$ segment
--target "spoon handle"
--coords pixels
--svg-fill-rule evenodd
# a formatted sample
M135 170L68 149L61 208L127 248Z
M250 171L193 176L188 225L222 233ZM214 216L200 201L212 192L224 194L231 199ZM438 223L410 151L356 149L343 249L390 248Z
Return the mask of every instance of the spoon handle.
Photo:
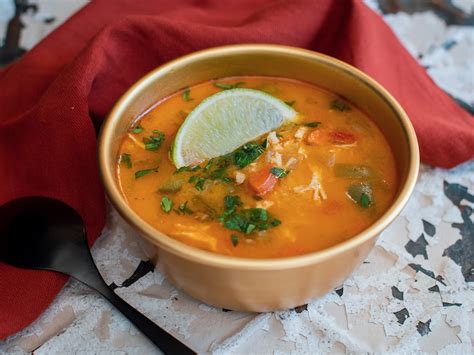
M80 249L85 250L81 253L76 253L75 257L81 259L81 270L71 268L67 273L79 281L94 289L101 294L111 303L141 331L146 336L166 354L196 354L195 352L177 339L160 327L122 299L105 283L93 260L88 247Z
M96 290L106 298L124 315L145 335L166 354L197 354L162 328L161 328L130 305L121 298L104 283L104 287Z

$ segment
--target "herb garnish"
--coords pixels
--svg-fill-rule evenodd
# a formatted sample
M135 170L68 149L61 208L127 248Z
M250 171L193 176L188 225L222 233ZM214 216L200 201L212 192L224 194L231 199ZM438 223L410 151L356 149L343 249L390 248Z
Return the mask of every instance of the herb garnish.
M205 166L204 165L203 171L209 171L210 167L211 168L213 161L213 159L210 159Z
M342 112L351 110L351 107L345 102L339 99L332 100L330 108Z
M221 83L215 82L217 83L213 83L214 86L221 89L226 90L234 89L245 84L245 82L238 82L234 84L227 84Z
M247 166L257 159L264 151L265 148L260 145L256 143L248 143L238 149L233 153L233 157L234 163L237 167L241 169Z
M288 175L289 171L282 168L276 167L272 167L270 171L273 175L280 179L285 177Z
M125 165L128 169L132 168L131 154L124 153L119 156L119 164L124 163Z
M154 151L158 150L165 138L165 137L164 133L158 130L154 130L152 131L153 135L143 138L143 141L145 145L145 149L148 150Z
M360 199L360 203L361 207L366 208L368 208L371 204L370 198L366 193L362 193Z
M237 235L235 234L231 234L230 236L232 244L234 247L238 245L239 241L239 239Z
M144 129L139 123L138 125L134 127L131 131L133 134L137 134L141 133Z
M197 180L196 184L195 185L196 190L201 191L203 190L204 185L206 181L206 179L202 177L198 177Z
M170 200L167 196L163 196L161 202L161 208L164 212L168 213L171 211L173 204L172 200Z
M180 204L178 208L178 209L174 210L179 214L189 214L189 215L194 213L188 206L187 208L188 201L185 202Z
M318 127L321 123L322 122L313 121L311 122L306 122L302 124L306 127L310 127L313 128Z
M369 208L374 204L374 200L372 187L370 183L365 182L359 183L351 184L348 188L347 194L349 198L359 205L363 208Z
M158 171L158 167L155 167L155 168L140 170L135 172L135 178L137 179L146 175L152 172L156 172Z
M247 234L257 231L263 231L281 224L281 221L273 217L264 209L260 208L238 209L243 204L238 196L227 195L224 199L224 205L225 209L223 214L219 218L225 228Z
M293 107L296 102L295 100L291 101L285 101L285 104L291 107Z
M174 175L178 174L182 172L193 172L199 170L201 167L198 165L197 165L193 167L188 166L184 166L179 168L173 173Z
M211 159L203 166L201 174L191 176L188 181L190 183L194 183L197 190L202 191L206 180L219 180L228 183L232 183L236 180L228 176L227 170L233 163L237 168L241 169L252 163L254 161L264 152L265 148L260 144L253 142L246 144L232 153L216 158ZM190 171L194 172L202 167L197 166L193 168L187 167L182 167L176 170L174 174L177 174L184 171Z
M183 92L182 96L183 100L187 102L188 101L193 100L190 97L190 89L188 88L186 88Z

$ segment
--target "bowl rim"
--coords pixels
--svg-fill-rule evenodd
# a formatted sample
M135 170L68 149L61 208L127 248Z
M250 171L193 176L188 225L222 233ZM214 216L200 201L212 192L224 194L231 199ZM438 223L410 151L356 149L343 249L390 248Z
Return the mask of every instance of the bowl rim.
M411 122L404 110L391 94L376 81L360 70L340 60L318 52L294 47L270 44L238 44L215 47L194 52L175 59L159 66L142 77L125 92L115 104L102 125L98 140L98 159L100 175L107 195L112 204L126 221L140 232L141 236L156 246L183 258L197 263L215 267L238 270L251 270L268 271L286 269L299 268L318 263L353 249L377 236L394 221L406 204L415 186L419 168L419 150L416 135ZM113 140L112 131L115 123L119 121L120 115L126 106L135 99L136 94L162 74L186 65L191 62L223 55L241 54L246 53L252 53L283 54L321 61L344 71L366 84L388 104L397 116L405 133L408 146L408 155L409 159L407 177L400 187L398 195L385 213L367 228L350 238L325 249L301 255L279 258L254 259L223 255L195 248L166 235L150 225L131 209L116 184L115 170L109 165L108 142Z

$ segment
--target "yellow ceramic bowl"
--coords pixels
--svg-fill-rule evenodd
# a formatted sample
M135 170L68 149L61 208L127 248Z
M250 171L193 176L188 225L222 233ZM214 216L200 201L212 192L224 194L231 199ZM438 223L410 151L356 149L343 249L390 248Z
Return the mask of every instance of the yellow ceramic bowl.
M123 217L147 239L157 247L159 270L174 284L192 296L208 304L229 309L261 312L295 307L323 295L342 283L367 256L380 233L394 220L406 203L415 185L419 166L419 152L414 130L405 112L390 94L374 80L352 66L325 55L302 49L272 45L233 45L201 51L179 58L152 71L130 88L115 105L102 129L99 146L99 162L104 185L111 202ZM241 75L253 75L276 76L302 80L322 87L345 97L369 114L384 133L394 151L400 179L400 185L394 201L386 213L367 229L350 239L327 249L305 255L287 258L258 260L224 256L193 248L167 236L148 224L129 207L119 189L115 168L119 145L131 122L160 99L188 86L211 79Z

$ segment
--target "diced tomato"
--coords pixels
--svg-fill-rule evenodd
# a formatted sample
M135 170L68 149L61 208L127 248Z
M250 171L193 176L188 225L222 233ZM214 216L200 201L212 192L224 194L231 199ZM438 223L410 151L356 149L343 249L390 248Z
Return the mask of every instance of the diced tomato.
M324 143L326 139L326 137L325 132L319 129L315 129L308 133L305 139L306 143L309 145L320 145Z
M329 138L332 143L339 144L351 144L355 143L357 139L355 135L349 132L343 131L333 131L329 133Z
M273 190L278 180L278 177L272 174L271 171L272 166L269 165L261 170L249 176L248 181L249 185L255 192L257 196L262 196Z

